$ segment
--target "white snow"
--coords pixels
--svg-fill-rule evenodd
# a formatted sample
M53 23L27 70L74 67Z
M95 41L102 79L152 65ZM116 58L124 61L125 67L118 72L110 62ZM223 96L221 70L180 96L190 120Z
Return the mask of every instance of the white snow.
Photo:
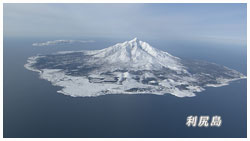
M29 57L27 61L27 64L24 65L25 68L32 71L39 72L40 74L41 71L37 69L35 69L32 67L31 66L36 63L36 59L40 58L40 56L31 56L33 57Z
M53 45L64 44L79 43L91 43L95 41L91 40L85 40L87 41L81 40L52 40L54 41L49 41L38 43L33 43L32 46L48 46Z
M160 69L163 67L169 68L176 71L186 72L184 68L180 62L178 57L175 57L166 52L164 52L154 48L147 43L142 41L140 41L136 38L132 40L124 42L125 43L119 43L113 46L100 50L99 50L84 52L90 55L94 55L95 59L94 61L103 64L115 64L115 67L128 68L140 70L140 69L147 70L155 70Z
M146 85L146 84L139 83L133 79L132 80L132 76L128 73L124 73L123 72L122 77L127 79L120 85L109 83L90 83L88 79L86 77L70 76L65 74L62 70L58 69L42 69L40 72L40 78L48 81L52 83L52 85L61 87L63 88L57 92L60 93L74 97L93 97L108 94L148 94L150 93L158 95L170 94L174 95L178 97L190 97L195 96L194 92L199 92L204 90L203 88L196 86L189 86L189 90L181 90L175 87L177 83L172 80L165 80L161 82L160 81L160 86L162 86L166 87L164 91L158 91L159 87L159 86ZM133 92L129 92L125 90L128 90L132 88L149 88L149 90ZM151 81L152 83L156 83L156 81Z
M206 84L206 87L220 87L229 85L230 82L242 79L243 79L247 78L244 76L243 77L232 79L217 78L217 80L216 78L217 84Z

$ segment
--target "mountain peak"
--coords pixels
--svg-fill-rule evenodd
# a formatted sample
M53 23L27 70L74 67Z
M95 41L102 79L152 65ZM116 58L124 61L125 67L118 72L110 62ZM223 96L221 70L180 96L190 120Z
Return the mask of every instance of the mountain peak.
M130 42L139 42L139 40L136 36L135 38L129 41Z
M141 41L137 38L131 39L133 40L122 42L124 43L118 43L113 46L108 47L98 51L93 51L92 54L97 58L101 58L100 62L106 62L103 64L109 64L111 65L116 64L120 64L117 66L121 66L127 68L139 70L142 69L150 70L155 69L159 69L163 67L168 68L172 70L182 70L182 67L179 62L179 58L171 55L166 52L157 49L152 47L152 46L145 42Z

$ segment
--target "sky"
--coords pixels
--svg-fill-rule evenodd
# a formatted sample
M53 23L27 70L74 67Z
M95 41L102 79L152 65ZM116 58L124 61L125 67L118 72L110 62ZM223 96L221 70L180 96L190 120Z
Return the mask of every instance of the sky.
M191 40L222 42L241 44L246 44L247 28L247 5L238 3L234 4L11 4L5 3L3 9L4 37L48 37L81 38L120 38L131 39L135 37L146 39Z

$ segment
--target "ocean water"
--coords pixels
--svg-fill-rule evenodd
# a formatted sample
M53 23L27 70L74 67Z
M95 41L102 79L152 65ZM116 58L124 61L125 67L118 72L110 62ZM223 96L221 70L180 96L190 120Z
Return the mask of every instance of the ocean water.
M112 45L118 41L99 40L95 43L56 46L54 47L34 47L30 44L44 40L54 40L52 39L31 39L4 38L3 75L3 122L4 132L3 134L5 138L50 137L112 137L157 138L209 137L231 137L235 138L247 136L247 80L242 80L236 81L227 86L216 88L207 88L205 92L197 93L197 97L185 98L179 98L168 94L163 96L151 95L108 95L96 97L83 98L79 97L75 98L57 93L60 88L51 85L48 81L40 79L38 73L27 70L23 67L28 57L38 54L46 54L58 51L68 50L99 49ZM187 59L198 59L218 63L234 69L241 72L246 75L246 47L242 46L227 46L213 44L207 45L196 43L166 45L164 41L156 43L152 41L152 45L161 49L167 51L173 55ZM222 116L222 127L189 127L185 126L187 115L209 115L210 117L217 115Z

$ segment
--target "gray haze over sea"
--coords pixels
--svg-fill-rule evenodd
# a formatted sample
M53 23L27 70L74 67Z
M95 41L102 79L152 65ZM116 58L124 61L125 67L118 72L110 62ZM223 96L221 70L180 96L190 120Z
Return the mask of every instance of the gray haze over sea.
M232 82L230 85L216 88L209 87L203 92L199 93L194 97L179 98L172 95L156 96L158 95L108 95L96 97L72 97L57 93L60 88L53 86L47 81L39 78L39 74L28 70L24 68L27 58L39 54L49 54L59 51L101 49L129 39L114 40L106 39L85 39L88 40L94 40L97 42L85 43L79 43L54 46L41 46L43 47L32 46L32 43L47 41L56 39L20 38L4 38L3 51L3 122L4 131L3 134L5 138L40 137L55 137L59 138L66 137L108 137L161 138L176 137L180 138L185 137L243 137L247 137L247 79ZM242 45L227 45L207 43L203 43L198 41L190 42L174 42L150 40L152 41L144 40L154 47L166 51L175 56L185 59L194 59L212 62L226 66L247 75L246 46ZM218 115L222 117L223 122L221 127L213 127L203 128L185 126L186 118L190 115L207 115L211 116Z

